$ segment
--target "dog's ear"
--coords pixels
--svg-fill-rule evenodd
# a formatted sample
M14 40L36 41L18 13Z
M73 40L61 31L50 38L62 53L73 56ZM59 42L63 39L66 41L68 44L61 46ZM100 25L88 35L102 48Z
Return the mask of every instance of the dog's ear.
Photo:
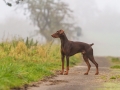
M62 30L60 30L60 34L63 34L65 32Z

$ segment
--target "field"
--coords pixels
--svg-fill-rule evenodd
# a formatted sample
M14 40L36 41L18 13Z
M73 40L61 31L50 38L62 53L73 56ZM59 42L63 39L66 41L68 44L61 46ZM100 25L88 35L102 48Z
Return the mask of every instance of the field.
M38 44L39 43L32 41L34 40L29 40L27 37L26 41L22 40L23 39L9 41L1 42L0 45L0 90L10 90L11 88L20 87L26 84L31 84L29 83L41 80L47 76L51 76L52 75L55 73L55 70L60 70L61 68L61 58L60 49L60 45L54 45L56 44L51 45L51 43L46 44L42 45ZM78 54L70 58L70 64L71 66L76 64L76 63L80 62L80 55Z

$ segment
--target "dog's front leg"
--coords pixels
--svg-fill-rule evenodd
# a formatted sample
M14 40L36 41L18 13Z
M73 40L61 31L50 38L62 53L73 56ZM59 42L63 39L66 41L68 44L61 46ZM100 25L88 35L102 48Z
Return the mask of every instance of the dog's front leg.
M66 56L66 73L65 71L64 75L68 75L69 69L69 56Z
M60 73L62 76L64 72L64 60L65 56L66 55L62 54L62 59L61 57L62 61L62 71Z

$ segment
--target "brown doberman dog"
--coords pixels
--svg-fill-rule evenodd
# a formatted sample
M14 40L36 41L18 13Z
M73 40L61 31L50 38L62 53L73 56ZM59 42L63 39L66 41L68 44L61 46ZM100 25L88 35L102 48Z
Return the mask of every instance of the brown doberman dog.
M88 67L88 69L86 73L83 75L88 75L88 73L90 69L91 66L88 60L89 59L96 67L96 71L95 75L98 75L99 74L98 65L94 58L93 54L93 50L91 46L94 44L88 44L83 42L79 42L69 41L66 36L63 30L58 30L57 32L52 35L50 35L54 38L60 38L61 42L61 54L62 58L61 56L62 60L62 70L60 74L63 75L63 72L64 74L65 75L68 75L69 67L69 57L77 53L82 53L84 61L85 61ZM65 73L64 72L64 60L64 59L66 55L66 60L67 64L66 62L67 66L66 71Z

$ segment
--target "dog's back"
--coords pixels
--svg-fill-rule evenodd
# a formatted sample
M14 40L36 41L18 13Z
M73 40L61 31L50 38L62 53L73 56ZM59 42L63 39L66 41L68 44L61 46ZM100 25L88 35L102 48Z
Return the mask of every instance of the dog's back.
M88 44L83 42L79 42L69 41L68 46L69 44L69 52L70 56L75 55L73 54L79 53L84 51L87 52L87 50L92 49L92 47L90 47L94 44Z

